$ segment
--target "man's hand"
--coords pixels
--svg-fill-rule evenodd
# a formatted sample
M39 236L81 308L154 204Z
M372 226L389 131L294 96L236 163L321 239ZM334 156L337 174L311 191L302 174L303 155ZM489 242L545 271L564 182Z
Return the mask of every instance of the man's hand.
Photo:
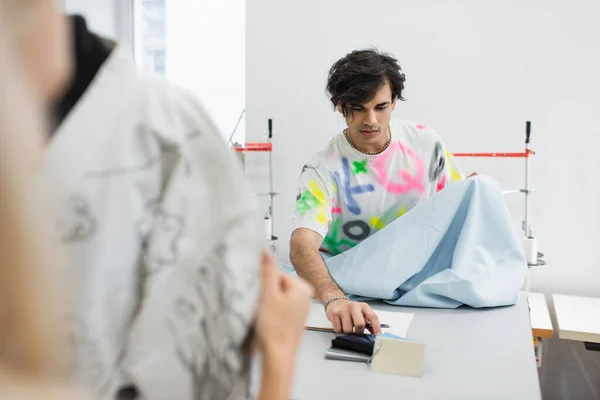
M372 325L368 330L377 335L381 334L381 328L379 319L375 313L367 303L355 302L344 299L332 301L326 308L326 314L328 318L332 323L336 333L350 333L363 334L367 324Z
M278 270L271 255L263 253L262 262L262 293L256 320L256 337L259 349L262 353L262 380L258 400L288 399L293 375L295 355L302 335L304 331L304 323L310 309L310 297L314 294L312 287L300 280L285 274Z
M319 253L319 248L323 240L320 234L306 228L298 228L292 233L290 258L299 276L307 280L316 290L317 299L324 304L330 299L336 296L343 296L343 293L330 275L324 262ZM333 325L335 332L363 334L367 324L371 325L370 331L375 334L382 334L379 319L368 304L355 302L344 299L339 299L328 304L326 308L326 315Z
M304 323L310 309L310 299L314 294L312 287L301 279L293 278L277 269L273 257L263 252L262 259L262 293L256 321L256 333L260 349L267 355L281 354L288 355L292 358L295 353L304 329Z

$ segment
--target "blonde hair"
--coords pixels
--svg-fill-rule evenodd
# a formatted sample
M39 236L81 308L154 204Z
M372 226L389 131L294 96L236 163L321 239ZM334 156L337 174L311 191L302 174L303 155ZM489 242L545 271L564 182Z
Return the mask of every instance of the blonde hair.
M36 95L21 72L18 59L14 33L7 21L12 16L9 12L16 2L12 0L0 0L0 381L10 377L11 382L22 380L44 380L53 378L62 362L63 353L59 338L60 333L53 279L56 274L50 270L57 267L52 261L49 243L44 233L46 224L40 221L34 199L34 174L36 155L36 141L40 141L43 133L43 125L41 100Z

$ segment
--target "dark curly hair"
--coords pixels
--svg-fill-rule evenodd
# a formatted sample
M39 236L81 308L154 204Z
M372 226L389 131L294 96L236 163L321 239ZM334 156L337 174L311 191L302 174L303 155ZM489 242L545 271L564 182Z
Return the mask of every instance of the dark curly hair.
M331 68L328 76L327 91L334 106L340 105L345 116L349 105L358 105L366 103L373 98L377 90L383 86L386 81L390 83L392 94L392 101L396 99L404 101L402 94L404 88L405 76L395 58L389 54L381 53L375 49L367 49L363 50L355 50L336 62Z

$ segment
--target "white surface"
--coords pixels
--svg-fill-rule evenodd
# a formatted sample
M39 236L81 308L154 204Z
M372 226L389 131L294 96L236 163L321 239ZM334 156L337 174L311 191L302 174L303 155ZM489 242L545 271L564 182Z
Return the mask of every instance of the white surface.
M540 390L533 348L526 297L522 295L516 306L479 310L464 308L456 310L424 309L374 305L376 309L394 310L416 314L408 334L408 339L421 340L425 343L425 355L423 375L420 379L371 372L367 364L328 360L324 358L324 351L330 347L334 334L306 330L298 354L292 392L289 398L297 400L339 400L362 399L394 400L401 399L446 399L473 400L540 399ZM259 360L254 364L252 391L256 392L260 377Z
M166 0L166 73L168 80L191 90L203 103L226 138L231 134L246 104L246 7L246 0ZM242 120L234 138L241 142L245 141L245 120Z
M532 330L540 330L549 335L544 337L552 337L553 327L545 296L543 293L529 293L528 296L531 324Z
M389 328L384 328L381 330L385 333L390 333L402 337L406 337L410 326L415 314L403 312L392 309L387 311L381 310L375 310L381 324L385 324L389 325ZM318 303L312 303L311 310L305 323L305 327L310 329L329 330L333 330L333 326L327 317L323 306Z
M600 343L600 298L592 298L554 294L553 299L558 325L559 337L563 339Z
M523 151L526 120L532 120L532 149L538 152L531 162L533 187L531 220L533 233L548 265L531 271L531 289L538 292L575 294L600 297L600 282L596 250L600 241L600 180L593 178L595 171L600 171L600 126L597 116L600 105L600 3L596 0L532 0L523 2L460 0L450 2L443 0L379 0L372 3L356 0L304 1L254 0L247 4L247 106L247 129L249 141L261 140L269 117L274 119L274 190L282 194L275 199L275 235L279 237L278 258L286 260L299 172L311 154L322 146L344 122L333 110L325 93L327 73L332 63L352 49L375 45L398 56L407 77L407 101L396 108L395 117L418 121L435 128L454 152ZM460 158L459 162L466 173L473 171L493 175L506 190L521 188L524 183L524 164L522 159L484 159ZM254 153L247 161L249 175L258 191L265 192L267 177L266 159ZM505 196L518 228L523 217L523 195Z

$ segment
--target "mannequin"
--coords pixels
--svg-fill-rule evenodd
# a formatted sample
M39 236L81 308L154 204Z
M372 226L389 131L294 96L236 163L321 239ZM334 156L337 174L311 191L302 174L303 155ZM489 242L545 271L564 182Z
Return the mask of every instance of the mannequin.
M102 400L139 397L149 400L171 398L190 400L197 398L227 399L245 391L248 376L249 352L244 350L259 302L260 258L262 243L255 233L259 228L255 207L241 167L229 153L222 136L201 104L189 93L162 80L141 76L129 49L106 41L89 31L83 17L72 17L75 72L70 86L53 108L55 129L48 143L47 168L52 187L57 188L60 213L56 226L61 243L61 254L65 254L64 275L69 277L68 321L67 325L76 356L71 369L77 381ZM237 299L230 304L219 300L225 295ZM233 353L222 353L225 347Z
M310 305L311 289L305 284L291 280L275 268L274 260L260 259L263 248L258 215L240 164L227 150L225 141L203 106L189 93L160 79L141 77L129 51L90 32L82 17L72 17L76 70L70 87L52 109L56 128L48 144L47 164L50 180L57 189L61 211L57 226L62 252L66 257L64 276L69 276L68 327L76 355L72 369L75 379L101 400L142 398L146 400L178 399L182 400L243 398L248 385L251 339L264 354L260 399L287 398L292 379L293 361Z

